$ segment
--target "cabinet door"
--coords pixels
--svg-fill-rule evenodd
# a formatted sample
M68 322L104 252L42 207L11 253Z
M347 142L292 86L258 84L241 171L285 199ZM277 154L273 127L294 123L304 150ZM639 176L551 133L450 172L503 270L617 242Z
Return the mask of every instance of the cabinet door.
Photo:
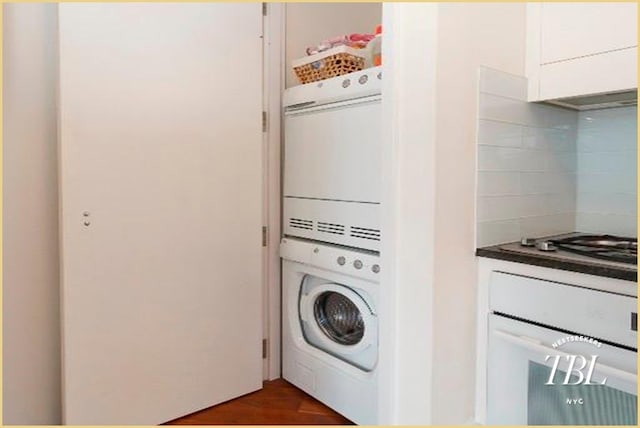
M63 364L64 423L85 425L158 424L261 388L262 377L261 332L262 82L262 16L260 3L64 3L59 5L60 119Z
M570 59L621 49L637 46L637 3L541 3L541 64Z

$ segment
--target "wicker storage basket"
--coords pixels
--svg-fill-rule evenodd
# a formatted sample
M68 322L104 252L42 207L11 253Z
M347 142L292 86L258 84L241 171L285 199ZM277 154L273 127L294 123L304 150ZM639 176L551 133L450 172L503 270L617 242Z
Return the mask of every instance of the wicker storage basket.
M292 61L292 66L297 77L302 84L313 82L361 70L364 68L365 56L364 50L350 48L346 46L339 46L323 52Z

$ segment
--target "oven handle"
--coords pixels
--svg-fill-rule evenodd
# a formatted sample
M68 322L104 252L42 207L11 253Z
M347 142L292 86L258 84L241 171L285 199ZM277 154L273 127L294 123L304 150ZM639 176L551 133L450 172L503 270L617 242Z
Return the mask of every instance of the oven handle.
M503 339L511 343L528 349L536 352L548 354L550 352L564 357L570 355L542 344L539 340L527 336L515 335L499 329L494 329L493 333ZM598 370L603 373L621 380L633 383L637 383L637 375L632 373L599 363L598 364Z

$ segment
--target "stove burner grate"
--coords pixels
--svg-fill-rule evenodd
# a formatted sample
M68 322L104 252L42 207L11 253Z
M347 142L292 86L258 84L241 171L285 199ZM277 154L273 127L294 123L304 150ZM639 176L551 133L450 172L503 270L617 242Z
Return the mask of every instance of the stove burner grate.
M599 259L630 264L637 264L637 238L628 238L609 235L583 235L567 238L550 240L555 246L566 251Z

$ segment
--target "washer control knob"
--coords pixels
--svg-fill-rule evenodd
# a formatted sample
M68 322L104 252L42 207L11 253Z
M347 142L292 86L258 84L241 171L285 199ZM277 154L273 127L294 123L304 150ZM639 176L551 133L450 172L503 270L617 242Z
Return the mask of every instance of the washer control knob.
M351 83L350 79L345 79L342 83L342 87L345 88L349 87Z
M341 256L337 258L337 263L341 266L345 265L346 261L345 257L343 256Z
M368 79L368 76L366 74L359 77L358 81L360 84L364 84L367 83Z
M371 268L372 272L377 274L378 273L380 272L380 266L378 264L374 264Z
M360 269L364 266L363 265L362 261L358 260L355 260L353 264L354 268L356 269Z
M318 254L320 250L318 249L320 248L315 247L317 248L314 248L313 252L316 254Z

